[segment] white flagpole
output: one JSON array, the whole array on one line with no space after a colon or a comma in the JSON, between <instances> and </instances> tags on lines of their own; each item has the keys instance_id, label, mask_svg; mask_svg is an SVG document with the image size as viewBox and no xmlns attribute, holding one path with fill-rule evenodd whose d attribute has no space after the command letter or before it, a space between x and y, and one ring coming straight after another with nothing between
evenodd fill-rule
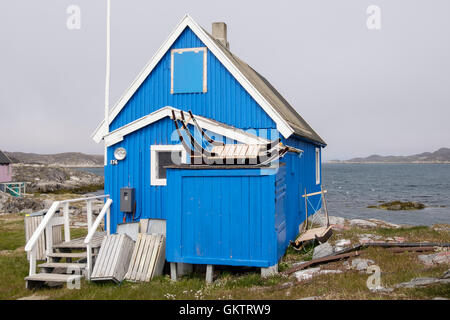
<instances>
[{"instance_id":1,"label":"white flagpole","mask_svg":"<svg viewBox=\"0 0 450 320\"><path fill-rule=\"evenodd\" d=\"M107 5L106 28L106 68L105 91L105 119L104 119L106 130L105 135L109 133L109 105L110 83L110 0L107 0ZM104 161L104 165L107 166L107 148L105 140Z\"/></svg>"}]
</instances>

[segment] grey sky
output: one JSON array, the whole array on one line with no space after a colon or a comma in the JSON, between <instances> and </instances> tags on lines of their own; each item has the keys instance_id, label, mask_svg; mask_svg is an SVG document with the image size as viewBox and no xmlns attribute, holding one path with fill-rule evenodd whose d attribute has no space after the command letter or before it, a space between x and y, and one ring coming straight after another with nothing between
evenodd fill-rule
<instances>
[{"instance_id":1,"label":"grey sky","mask_svg":"<svg viewBox=\"0 0 450 320\"><path fill-rule=\"evenodd\" d=\"M401 0L243 1L176 1L112 0L111 105L115 103L167 37L185 13L189 13L200 25L210 31L212 21L225 21L228 25L230 47L233 52L269 79L305 119L328 143L323 159L343 159L376 153L401 155L433 150L443 146L450 147L450 48L450 1ZM0 125L1 131L0 150L51 153L73 151L102 154L102 146L94 143L89 137L103 117L105 64L105 22L106 0L3 0L0 4ZM71 3L81 7L81 29L69 31L66 26L67 8ZM381 8L381 30L368 30L366 9L371 3Z\"/></svg>"}]
</instances>

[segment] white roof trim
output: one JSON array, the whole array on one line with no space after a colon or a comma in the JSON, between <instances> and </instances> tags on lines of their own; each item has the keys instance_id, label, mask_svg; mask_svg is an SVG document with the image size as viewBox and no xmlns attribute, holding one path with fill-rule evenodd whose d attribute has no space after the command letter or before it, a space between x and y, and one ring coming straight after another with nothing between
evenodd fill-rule
<instances>
[{"instance_id":1,"label":"white roof trim","mask_svg":"<svg viewBox=\"0 0 450 320\"><path fill-rule=\"evenodd\" d=\"M172 110L174 110L178 118L180 115L180 110L170 106L166 106L152 113L134 121L122 127L111 132L104 137L106 145L109 147L123 140L124 136L125 136L142 128L166 117L172 117ZM258 144L267 143L270 141L240 129L234 128L222 123L200 116L194 115L200 127L209 131L242 143L251 144ZM188 123L193 124L193 122L189 117L185 117L189 119Z\"/></svg>"},{"instance_id":2,"label":"white roof trim","mask_svg":"<svg viewBox=\"0 0 450 320\"><path fill-rule=\"evenodd\" d=\"M221 50L217 45L193 19L187 13L174 30L145 67L127 90L122 96L111 110L109 116L110 125L114 119L145 80L154 68L184 30L188 25L191 29L216 57L236 79L263 109L276 124L279 132L287 139L294 131L278 112L272 106L250 82L229 59ZM99 143L107 131L103 120L91 136L95 142Z\"/></svg>"}]
</instances>

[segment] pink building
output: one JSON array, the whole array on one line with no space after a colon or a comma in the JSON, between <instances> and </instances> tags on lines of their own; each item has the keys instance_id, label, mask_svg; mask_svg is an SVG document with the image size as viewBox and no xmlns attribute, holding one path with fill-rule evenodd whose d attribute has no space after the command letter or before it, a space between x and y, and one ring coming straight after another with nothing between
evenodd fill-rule
<instances>
[{"instance_id":1,"label":"pink building","mask_svg":"<svg viewBox=\"0 0 450 320\"><path fill-rule=\"evenodd\" d=\"M0 152L0 183L7 182L11 182L12 178L12 163L10 159L1 151Z\"/></svg>"}]
</instances>

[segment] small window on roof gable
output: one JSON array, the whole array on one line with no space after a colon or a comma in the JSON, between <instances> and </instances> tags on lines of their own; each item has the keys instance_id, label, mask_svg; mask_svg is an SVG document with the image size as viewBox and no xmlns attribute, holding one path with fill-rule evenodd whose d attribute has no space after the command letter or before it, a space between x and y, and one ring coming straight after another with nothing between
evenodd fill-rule
<instances>
[{"instance_id":1,"label":"small window on roof gable","mask_svg":"<svg viewBox=\"0 0 450 320\"><path fill-rule=\"evenodd\" d=\"M199 48L195 48L175 49L171 50L171 94L182 93L201 93L207 92L207 47L201 47Z\"/></svg>"}]
</instances>

